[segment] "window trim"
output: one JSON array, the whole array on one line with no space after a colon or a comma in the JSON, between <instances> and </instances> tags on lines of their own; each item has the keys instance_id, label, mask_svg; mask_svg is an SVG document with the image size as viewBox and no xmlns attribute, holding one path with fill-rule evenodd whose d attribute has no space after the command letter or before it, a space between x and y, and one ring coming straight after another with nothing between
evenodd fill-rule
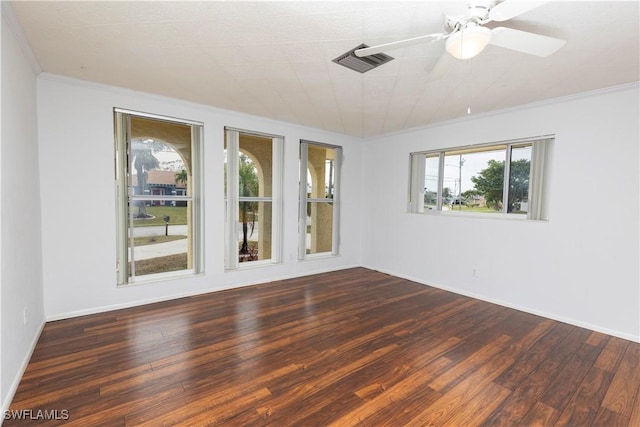
<instances>
[{"instance_id":1,"label":"window trim","mask_svg":"<svg viewBox=\"0 0 640 427\"><path fill-rule=\"evenodd\" d=\"M298 232L298 260L305 260L329 256L339 256L340 232L340 205L342 158L342 146L305 140L300 140L300 144L299 197ZM335 149L334 184L333 199L325 199L311 198L307 197L307 190L308 149L309 145ZM331 251L322 252L311 254L306 254L306 229L307 203L333 203L332 234L332 247Z\"/></svg>"},{"instance_id":2,"label":"window trim","mask_svg":"<svg viewBox=\"0 0 640 427\"><path fill-rule=\"evenodd\" d=\"M169 116L159 115L157 114L138 111L116 107L113 109L115 113L122 113L127 115L131 115L144 118L157 120L180 124L187 125L203 126L203 122L185 119Z\"/></svg>"},{"instance_id":3,"label":"window trim","mask_svg":"<svg viewBox=\"0 0 640 427\"><path fill-rule=\"evenodd\" d=\"M539 136L477 144L414 152L410 152L408 201L407 208L409 213L441 214L459 216L493 218L505 218L523 220L546 221L548 217L545 205L546 179L548 172L550 145L555 139L554 133ZM510 181L511 153L512 149L530 145L532 149L529 184L529 196L530 206L526 215L507 213L508 207L505 202L500 213L464 212L466 213L443 211L442 195L444 183L444 164L446 155L459 154L488 151L492 148L504 149L505 153L504 161L503 200L510 189ZM436 210L424 210L424 185L425 167L424 160L428 157L438 157L438 184Z\"/></svg>"},{"instance_id":4,"label":"window trim","mask_svg":"<svg viewBox=\"0 0 640 427\"><path fill-rule=\"evenodd\" d=\"M115 158L116 232L116 282L118 287L159 281L169 279L195 276L204 273L204 226L202 222L203 214L202 193L203 175L203 141L204 135L202 122L180 119L148 113L125 109L113 108L115 132ZM132 195L129 187L128 162L131 157L131 116L139 117L190 126L191 132L191 146L192 196L162 195ZM135 276L135 261L131 266L133 277L129 276L128 270L125 266L130 262L129 246L133 241L133 235L129 236L129 229L133 226L129 208L129 203L138 200L153 200L190 201L192 214L191 236L193 256L191 269L149 274L141 276ZM131 253L135 253L135 246Z\"/></svg>"}]
</instances>

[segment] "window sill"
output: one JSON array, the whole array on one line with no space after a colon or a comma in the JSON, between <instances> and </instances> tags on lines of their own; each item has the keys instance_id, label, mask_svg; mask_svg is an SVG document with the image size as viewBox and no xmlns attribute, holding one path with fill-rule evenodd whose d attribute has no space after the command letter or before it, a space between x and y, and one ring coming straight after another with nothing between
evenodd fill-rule
<instances>
[{"instance_id":1,"label":"window sill","mask_svg":"<svg viewBox=\"0 0 640 427\"><path fill-rule=\"evenodd\" d=\"M469 212L443 211L430 210L423 212L408 212L412 214L432 216L454 217L458 217L479 219L502 220L524 222L544 223L548 222L548 219L542 219L536 220L527 218L526 214L515 214L493 213Z\"/></svg>"},{"instance_id":2,"label":"window sill","mask_svg":"<svg viewBox=\"0 0 640 427\"><path fill-rule=\"evenodd\" d=\"M239 263L236 268L229 268L225 267L225 272L231 272L247 270L255 268L261 268L270 266L281 265L281 262L274 262L270 260L260 260L256 261L250 261Z\"/></svg>"},{"instance_id":3,"label":"window sill","mask_svg":"<svg viewBox=\"0 0 640 427\"><path fill-rule=\"evenodd\" d=\"M178 272L171 272L152 274L137 277L135 281L117 285L118 288L125 288L139 285L143 285L167 281L172 280L178 280L188 278L199 277L204 276L204 272L199 273L195 273L194 270L186 270Z\"/></svg>"},{"instance_id":4,"label":"window sill","mask_svg":"<svg viewBox=\"0 0 640 427\"><path fill-rule=\"evenodd\" d=\"M334 254L331 252L323 252L321 253L309 254L308 253L304 259L299 259L299 261L307 261L321 259L340 257L340 254Z\"/></svg>"}]
</instances>

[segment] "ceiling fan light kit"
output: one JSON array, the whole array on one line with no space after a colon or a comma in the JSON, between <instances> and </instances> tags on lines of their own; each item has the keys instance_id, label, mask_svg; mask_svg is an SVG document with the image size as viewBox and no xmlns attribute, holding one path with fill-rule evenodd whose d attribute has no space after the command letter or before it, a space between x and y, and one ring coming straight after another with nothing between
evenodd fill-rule
<instances>
[{"instance_id":1,"label":"ceiling fan light kit","mask_svg":"<svg viewBox=\"0 0 640 427\"><path fill-rule=\"evenodd\" d=\"M446 41L446 51L454 57L458 59L464 60L472 58L481 53L491 40L492 33L490 29L473 24L460 31L453 33Z\"/></svg>"}]
</instances>

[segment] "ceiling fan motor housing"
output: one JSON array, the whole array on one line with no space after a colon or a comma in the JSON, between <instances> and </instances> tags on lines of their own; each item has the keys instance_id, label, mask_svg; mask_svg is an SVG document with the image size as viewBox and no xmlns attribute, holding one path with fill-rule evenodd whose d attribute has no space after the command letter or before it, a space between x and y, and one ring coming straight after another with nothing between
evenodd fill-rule
<instances>
[{"instance_id":1,"label":"ceiling fan motor housing","mask_svg":"<svg viewBox=\"0 0 640 427\"><path fill-rule=\"evenodd\" d=\"M445 16L445 21L444 25L445 29L448 33L451 33L465 29L470 24L482 25L488 20L490 11L496 4L496 0L472 0L467 5L467 14L463 16L454 16L456 17Z\"/></svg>"},{"instance_id":2,"label":"ceiling fan motor housing","mask_svg":"<svg viewBox=\"0 0 640 427\"><path fill-rule=\"evenodd\" d=\"M468 3L468 13L469 17L475 18L480 21L484 20L488 18L490 9L495 6L497 0L474 0Z\"/></svg>"}]
</instances>

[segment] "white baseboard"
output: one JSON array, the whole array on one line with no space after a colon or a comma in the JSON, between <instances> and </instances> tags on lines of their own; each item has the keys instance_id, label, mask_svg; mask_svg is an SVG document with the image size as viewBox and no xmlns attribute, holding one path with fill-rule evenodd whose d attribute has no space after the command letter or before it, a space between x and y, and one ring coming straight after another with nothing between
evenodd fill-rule
<instances>
[{"instance_id":1,"label":"white baseboard","mask_svg":"<svg viewBox=\"0 0 640 427\"><path fill-rule=\"evenodd\" d=\"M367 268L408 280L427 286L429 286L457 294L498 305L546 318L579 327L609 335L624 339L630 341L640 343L640 336L636 336L623 332L602 327L598 325L580 321L574 319L556 315L551 313L522 306L497 299L492 298L440 284L431 282L427 282L422 279L408 275L391 271L365 266Z\"/></svg>"},{"instance_id":2,"label":"white baseboard","mask_svg":"<svg viewBox=\"0 0 640 427\"><path fill-rule=\"evenodd\" d=\"M8 391L7 395L2 403L1 414L4 415L9 408L28 365L46 323L44 320L33 338L30 347L25 356L22 362L11 383L11 386ZM4 419L3 415L0 419L0 427Z\"/></svg>"}]
</instances>

